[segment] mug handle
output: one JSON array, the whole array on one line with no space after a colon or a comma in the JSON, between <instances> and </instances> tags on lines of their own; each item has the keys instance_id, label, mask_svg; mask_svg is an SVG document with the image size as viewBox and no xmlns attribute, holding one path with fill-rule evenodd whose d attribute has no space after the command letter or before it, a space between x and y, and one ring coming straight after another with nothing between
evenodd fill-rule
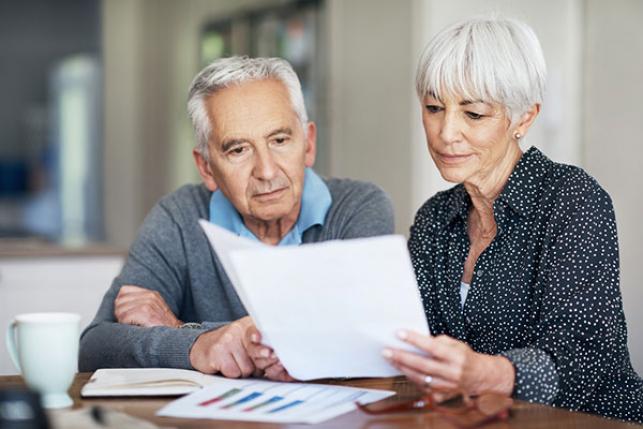
<instances>
[{"instance_id":1,"label":"mug handle","mask_svg":"<svg viewBox=\"0 0 643 429\"><path fill-rule=\"evenodd\" d=\"M16 342L15 332L17 325L17 323L14 319L7 328L6 335L5 339L8 352L16 368L22 373L22 370L20 366L18 356Z\"/></svg>"}]
</instances>

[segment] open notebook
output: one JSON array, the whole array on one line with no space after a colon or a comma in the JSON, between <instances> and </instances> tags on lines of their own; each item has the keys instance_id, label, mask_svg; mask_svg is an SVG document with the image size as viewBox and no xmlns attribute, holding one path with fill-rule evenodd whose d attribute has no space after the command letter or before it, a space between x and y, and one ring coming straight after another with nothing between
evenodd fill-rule
<instances>
[{"instance_id":1,"label":"open notebook","mask_svg":"<svg viewBox=\"0 0 643 429\"><path fill-rule=\"evenodd\" d=\"M127 369L100 369L96 371L82 389L80 394L84 397L127 396L176 396L193 392L216 382L218 377L190 370L162 368L129 368Z\"/></svg>"}]
</instances>

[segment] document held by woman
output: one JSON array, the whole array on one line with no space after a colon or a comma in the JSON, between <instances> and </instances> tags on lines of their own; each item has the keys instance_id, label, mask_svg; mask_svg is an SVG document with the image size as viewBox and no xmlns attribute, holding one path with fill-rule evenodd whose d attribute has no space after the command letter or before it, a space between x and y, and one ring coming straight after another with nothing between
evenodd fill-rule
<instances>
[{"instance_id":1,"label":"document held by woman","mask_svg":"<svg viewBox=\"0 0 643 429\"><path fill-rule=\"evenodd\" d=\"M263 341L274 350L291 376L300 380L339 377L383 377L399 375L398 371L383 358L381 352L384 347L409 348L397 339L396 332L401 329L413 330L425 334L429 331L404 237L396 235L279 247L269 246L239 236L201 219L200 224L223 265L244 306L262 334Z\"/></svg>"}]
</instances>

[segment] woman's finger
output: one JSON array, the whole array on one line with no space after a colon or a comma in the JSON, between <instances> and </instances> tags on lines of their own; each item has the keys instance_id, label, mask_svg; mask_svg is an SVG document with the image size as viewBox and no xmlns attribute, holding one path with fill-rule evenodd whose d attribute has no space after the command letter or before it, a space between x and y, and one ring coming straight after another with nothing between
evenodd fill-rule
<instances>
[{"instance_id":1,"label":"woman's finger","mask_svg":"<svg viewBox=\"0 0 643 429\"><path fill-rule=\"evenodd\" d=\"M457 377L457 369L452 365L447 362L436 360L432 358L404 350L398 349L385 349L383 353L386 358L390 360L393 364L407 367L424 374L431 374L447 380L455 380Z\"/></svg>"},{"instance_id":2,"label":"woman's finger","mask_svg":"<svg viewBox=\"0 0 643 429\"><path fill-rule=\"evenodd\" d=\"M420 334L414 331L402 330L398 332L398 337L407 343L412 345L430 354L432 358L440 360L449 360L452 353L454 344L448 336L433 336Z\"/></svg>"},{"instance_id":3,"label":"woman's finger","mask_svg":"<svg viewBox=\"0 0 643 429\"><path fill-rule=\"evenodd\" d=\"M396 365L397 368L412 382L418 386L424 393L431 393L435 391L444 392L456 391L459 387L454 383L437 376L419 372L412 368L401 365Z\"/></svg>"}]
</instances>

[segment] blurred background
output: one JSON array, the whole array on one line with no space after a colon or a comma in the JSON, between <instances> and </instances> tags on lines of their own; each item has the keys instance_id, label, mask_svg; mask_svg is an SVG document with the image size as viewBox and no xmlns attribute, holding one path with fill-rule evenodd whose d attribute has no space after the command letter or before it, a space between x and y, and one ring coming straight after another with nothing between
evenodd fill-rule
<instances>
[{"instance_id":1,"label":"blurred background","mask_svg":"<svg viewBox=\"0 0 643 429\"><path fill-rule=\"evenodd\" d=\"M289 0L0 0L0 323L4 324L19 312L41 310L75 310L88 322L102 295L121 266L127 248L148 210L161 196L186 183L199 181L191 156L194 139L185 108L187 90L194 75L214 58L235 54L284 57L292 63L301 78L310 118L317 122L319 134L317 169L323 175L352 177L376 182L390 194L395 205L397 232L406 234L418 207L435 192L449 186L441 180L426 151L413 80L419 54L432 35L449 23L478 13L497 12L529 22L539 36L549 68L547 94L540 117L523 144L523 150L534 144L556 161L581 165L611 194L616 209L621 250L622 287L634 366L643 374L643 316L637 309L643 301L643 290L636 266L643 257L643 167L643 101L643 2L636 0L494 0ZM0 357L0 373L14 372L3 353Z\"/></svg>"}]
</instances>

